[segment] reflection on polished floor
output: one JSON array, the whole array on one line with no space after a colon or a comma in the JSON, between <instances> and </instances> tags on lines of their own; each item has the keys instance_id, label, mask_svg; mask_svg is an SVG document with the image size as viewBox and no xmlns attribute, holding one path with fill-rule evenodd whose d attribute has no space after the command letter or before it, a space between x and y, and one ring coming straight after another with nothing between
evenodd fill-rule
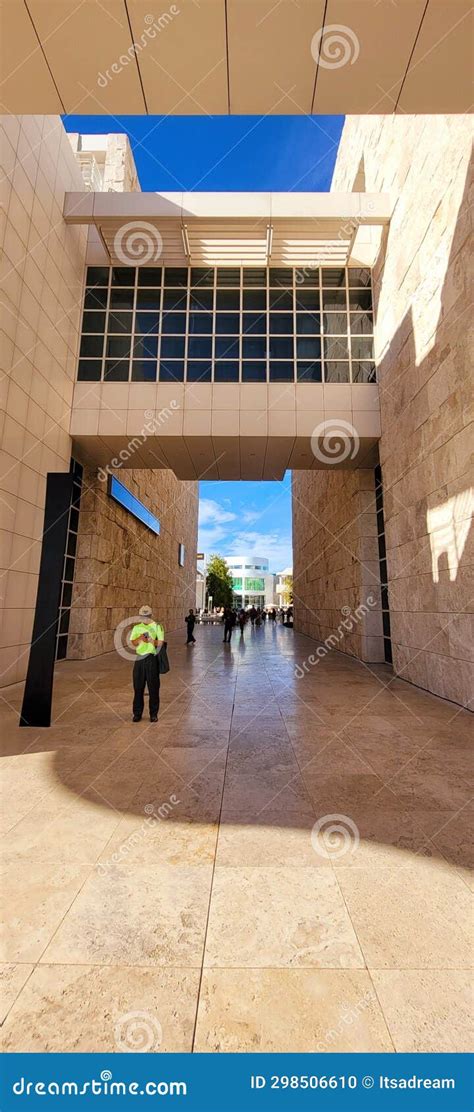
<instances>
[{"instance_id":1,"label":"reflection on polished floor","mask_svg":"<svg viewBox=\"0 0 474 1112\"><path fill-rule=\"evenodd\" d=\"M48 730L18 729L21 685L3 690L3 906L6 916L2 953L4 986L3 1045L18 1051L119 1051L125 1049L175 1051L460 1051L469 1047L469 968L472 962L468 834L471 826L469 736L472 723L468 712L393 678L386 666L367 666L333 651L297 679L293 671L315 650L314 642L285 628L267 626L223 646L221 628L198 628L196 648L186 648L177 634L170 638L171 673L162 682L162 711L158 725L130 722L130 664L114 654L85 662L64 662L57 667L53 726Z\"/></svg>"}]
</instances>

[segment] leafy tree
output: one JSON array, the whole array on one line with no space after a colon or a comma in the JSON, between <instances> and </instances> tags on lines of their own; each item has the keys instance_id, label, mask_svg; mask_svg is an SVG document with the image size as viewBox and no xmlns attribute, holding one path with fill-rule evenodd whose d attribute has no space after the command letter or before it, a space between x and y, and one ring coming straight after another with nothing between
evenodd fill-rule
<instances>
[{"instance_id":1,"label":"leafy tree","mask_svg":"<svg viewBox=\"0 0 474 1112\"><path fill-rule=\"evenodd\" d=\"M208 597L212 597L214 607L232 606L233 602L233 593L232 589L233 579L228 564L223 558L216 555L212 555L209 562L207 570L206 586Z\"/></svg>"},{"instance_id":2,"label":"leafy tree","mask_svg":"<svg viewBox=\"0 0 474 1112\"><path fill-rule=\"evenodd\" d=\"M284 585L283 590L283 603L288 606L293 605L293 575L285 575L283 581Z\"/></svg>"}]
</instances>

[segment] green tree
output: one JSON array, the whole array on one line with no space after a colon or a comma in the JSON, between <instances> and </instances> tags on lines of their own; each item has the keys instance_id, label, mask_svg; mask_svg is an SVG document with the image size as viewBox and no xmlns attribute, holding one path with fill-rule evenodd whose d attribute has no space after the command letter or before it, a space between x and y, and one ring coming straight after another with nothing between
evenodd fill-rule
<instances>
[{"instance_id":1,"label":"green tree","mask_svg":"<svg viewBox=\"0 0 474 1112\"><path fill-rule=\"evenodd\" d=\"M288 606L293 605L293 575L286 575L284 578L283 599L283 603Z\"/></svg>"},{"instance_id":2,"label":"green tree","mask_svg":"<svg viewBox=\"0 0 474 1112\"><path fill-rule=\"evenodd\" d=\"M217 555L212 555L207 568L206 586L208 597L212 598L214 607L232 606L233 600L232 586L233 582L232 576L228 565L225 560Z\"/></svg>"}]
</instances>

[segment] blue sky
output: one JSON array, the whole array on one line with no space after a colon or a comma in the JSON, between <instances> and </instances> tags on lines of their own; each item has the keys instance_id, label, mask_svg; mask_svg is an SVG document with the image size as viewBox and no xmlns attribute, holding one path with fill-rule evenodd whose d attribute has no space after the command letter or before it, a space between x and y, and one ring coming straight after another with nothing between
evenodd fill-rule
<instances>
[{"instance_id":1,"label":"blue sky","mask_svg":"<svg viewBox=\"0 0 474 1112\"><path fill-rule=\"evenodd\" d=\"M344 119L340 116L198 117L106 117L64 116L65 129L85 133L126 132L130 138L142 189L152 191L325 191L329 189ZM292 564L291 533L291 482L289 473L282 482L200 483L200 513L199 550L224 554L251 553L270 558L271 571L278 571Z\"/></svg>"}]
</instances>

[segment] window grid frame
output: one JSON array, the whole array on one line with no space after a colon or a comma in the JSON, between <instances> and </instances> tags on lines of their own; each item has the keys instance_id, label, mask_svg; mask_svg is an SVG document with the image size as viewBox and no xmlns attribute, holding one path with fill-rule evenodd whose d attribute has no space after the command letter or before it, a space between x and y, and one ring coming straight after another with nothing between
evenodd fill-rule
<instances>
[{"instance_id":1,"label":"window grid frame","mask_svg":"<svg viewBox=\"0 0 474 1112\"><path fill-rule=\"evenodd\" d=\"M238 267L241 285L218 285L218 267L201 268L213 271L213 285L191 285L192 267L187 267L187 286L173 286L165 283L165 266L161 267L161 284L156 286L140 286L139 281L140 267L130 267L134 272L133 282L128 286L113 285L113 266L108 267L108 282L106 286L92 286L88 284L86 270L82 313L105 312L103 307L85 309L86 290L95 288L107 291L102 356L79 356L82 364L89 362L101 362L101 378L82 381L158 383L174 381L160 376L161 358L169 364L184 364L183 378L176 381L185 383L214 382L215 364L238 364L238 384L252 381L243 379L243 364L251 362L265 366L265 384L312 382L298 378L298 363L321 363L321 383L337 384L337 380L327 379L326 374L332 363L342 363L348 367L348 379L341 382L359 384L353 377L353 363L373 364L373 377L366 382L377 382L376 358L353 358L352 339L368 339L374 347L374 309L357 309L350 305L350 294L359 291L372 291L372 281L368 286L349 284L349 271L368 268L354 267L314 267L315 282L311 287L296 280L301 267L274 267L270 265L265 268ZM190 313L212 316L211 357L189 359L189 341L192 336L208 337L209 333L190 333ZM217 294L218 290L239 291L239 332L233 335L221 334L216 331L217 316L238 312L234 309L217 309ZM158 332L149 334L157 337L157 357L134 357L136 342L149 333L136 333L137 312L158 316ZM243 341L245 337L263 338L266 342L266 359L243 357ZM162 337L184 338L184 358L162 357ZM107 344L111 337L130 339L130 353L124 359L107 356ZM275 339L291 338L293 343L293 358L270 357L271 336ZM273 314L292 315L293 333L271 334L270 319ZM118 312L131 312L131 333L109 333L109 323ZM264 291L266 295L266 310L244 309L244 295L245 290ZM348 358L326 358L326 338L347 340ZM130 289L133 293L132 309L111 308L112 289ZM137 292L142 289L159 291L159 309L137 308ZM191 292L202 288L213 293L213 308L191 309ZM320 339L320 357L298 357L298 339ZM248 313L265 317L266 333L243 332L243 316ZM195 380L187 379L188 361L211 363L211 376ZM185 316L185 332L163 332L163 316L172 313ZM243 279L243 269L266 269L266 286L245 286ZM298 333L297 329L298 319L307 313L319 314L319 332ZM165 310L164 295L167 289L182 290L185 295L185 307ZM332 290L344 291L345 308L325 310L323 293ZM334 333L326 329L325 316L341 312L345 314L347 331ZM270 308L270 293L274 290L291 293L293 308ZM367 313L371 319L372 331L364 333L353 333L351 316L360 313ZM216 354L216 340L224 338L239 343L239 357ZM271 379L270 363L293 364L293 379ZM152 365L156 371L153 380L132 378L134 361ZM296 297L300 291L315 292L320 308L304 309L298 307ZM292 270L292 284L287 286L271 285L271 269ZM124 380L105 377L106 363L127 364L128 378ZM323 269L344 270L344 285L323 285ZM81 341L84 336L101 334L84 332L81 328Z\"/></svg>"}]
</instances>

